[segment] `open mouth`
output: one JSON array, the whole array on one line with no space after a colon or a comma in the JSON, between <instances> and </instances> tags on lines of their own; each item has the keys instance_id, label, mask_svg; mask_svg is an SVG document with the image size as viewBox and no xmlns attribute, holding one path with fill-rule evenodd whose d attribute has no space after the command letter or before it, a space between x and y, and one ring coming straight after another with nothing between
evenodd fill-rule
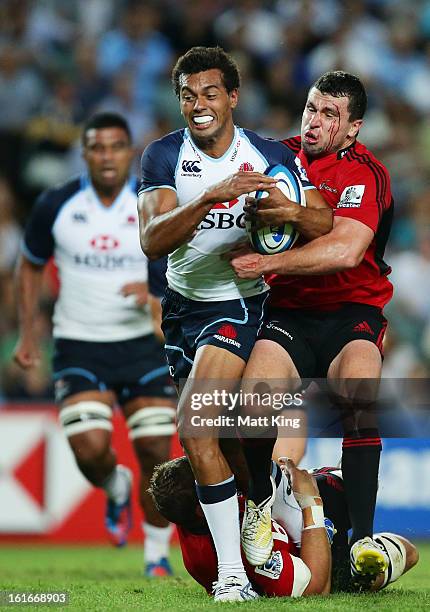
<instances>
[{"instance_id":1,"label":"open mouth","mask_svg":"<svg viewBox=\"0 0 430 612\"><path fill-rule=\"evenodd\" d=\"M115 168L104 168L101 170L101 174L106 178L110 178L115 177L117 173Z\"/></svg>"},{"instance_id":2,"label":"open mouth","mask_svg":"<svg viewBox=\"0 0 430 612\"><path fill-rule=\"evenodd\" d=\"M205 116L194 116L192 120L195 125L200 129L204 129L210 126L213 121L214 121L214 117L207 115L203 115Z\"/></svg>"},{"instance_id":3,"label":"open mouth","mask_svg":"<svg viewBox=\"0 0 430 612\"><path fill-rule=\"evenodd\" d=\"M318 142L318 136L309 131L304 133L304 139L307 143L311 144L316 144L314 143Z\"/></svg>"}]
</instances>

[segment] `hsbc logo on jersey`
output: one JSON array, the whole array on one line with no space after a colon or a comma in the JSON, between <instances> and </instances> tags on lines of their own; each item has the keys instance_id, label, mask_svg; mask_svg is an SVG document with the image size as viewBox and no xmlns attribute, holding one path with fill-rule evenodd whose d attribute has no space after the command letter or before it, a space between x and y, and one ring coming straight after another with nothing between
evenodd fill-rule
<instances>
[{"instance_id":1,"label":"hsbc logo on jersey","mask_svg":"<svg viewBox=\"0 0 430 612\"><path fill-rule=\"evenodd\" d=\"M182 160L182 165L183 175L185 174L193 176L201 176L201 169L197 160L191 161L184 160L183 162Z\"/></svg>"},{"instance_id":2,"label":"hsbc logo on jersey","mask_svg":"<svg viewBox=\"0 0 430 612\"><path fill-rule=\"evenodd\" d=\"M116 249L119 245L119 241L115 237L108 235L97 235L90 241L90 245L95 249L99 251L106 251Z\"/></svg>"},{"instance_id":3,"label":"hsbc logo on jersey","mask_svg":"<svg viewBox=\"0 0 430 612\"><path fill-rule=\"evenodd\" d=\"M239 202L239 199L236 198L228 202L222 203L217 203L212 207L212 211L214 209L229 209L231 208Z\"/></svg>"},{"instance_id":4,"label":"hsbc logo on jersey","mask_svg":"<svg viewBox=\"0 0 430 612\"><path fill-rule=\"evenodd\" d=\"M353 185L345 188L341 195L337 208L360 208L362 200L365 190L365 185Z\"/></svg>"},{"instance_id":5,"label":"hsbc logo on jersey","mask_svg":"<svg viewBox=\"0 0 430 612\"><path fill-rule=\"evenodd\" d=\"M224 212L218 211L208 213L196 229L199 230L204 230L213 229L228 230L236 227L241 229L245 229L245 214L241 212L237 217L232 213Z\"/></svg>"}]
</instances>

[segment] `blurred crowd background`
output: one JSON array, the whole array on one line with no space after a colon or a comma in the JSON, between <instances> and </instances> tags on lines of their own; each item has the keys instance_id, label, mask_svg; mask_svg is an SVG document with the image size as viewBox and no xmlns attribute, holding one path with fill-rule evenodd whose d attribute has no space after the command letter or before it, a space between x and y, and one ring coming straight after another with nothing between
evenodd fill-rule
<instances>
[{"instance_id":1,"label":"blurred crowd background","mask_svg":"<svg viewBox=\"0 0 430 612\"><path fill-rule=\"evenodd\" d=\"M430 0L157 0L1 0L0 5L0 339L0 398L29 400L52 397L49 366L51 348L50 315L57 288L48 272L42 310L35 322L42 342L42 359L39 368L24 374L10 362L17 332L12 280L24 223L38 193L83 170L79 141L81 123L95 111L108 110L123 113L130 121L136 147L136 172L139 154L149 142L183 125L171 86L170 72L178 56L194 45L220 45L233 54L240 67L243 81L236 122L265 136L283 138L299 133L301 114L309 85L328 69L344 69L358 74L366 84L370 104L360 138L389 167L397 212L386 258L392 266L396 294L386 313L391 323L386 343L385 377L428 377L430 372Z\"/></svg>"}]
</instances>

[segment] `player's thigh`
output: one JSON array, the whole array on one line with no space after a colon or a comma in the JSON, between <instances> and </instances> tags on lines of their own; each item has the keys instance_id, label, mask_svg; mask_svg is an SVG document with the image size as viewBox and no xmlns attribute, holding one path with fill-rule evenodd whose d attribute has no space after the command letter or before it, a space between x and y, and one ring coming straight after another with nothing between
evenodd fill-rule
<instances>
[{"instance_id":1,"label":"player's thigh","mask_svg":"<svg viewBox=\"0 0 430 612\"><path fill-rule=\"evenodd\" d=\"M251 354L245 374L246 378L259 377L270 379L285 379L287 383L290 382L292 387L298 387L297 383L304 379L309 379L314 376L316 363L308 321L299 312L282 309L271 309L267 314L263 325L259 333L258 340Z\"/></svg>"},{"instance_id":2,"label":"player's thigh","mask_svg":"<svg viewBox=\"0 0 430 612\"><path fill-rule=\"evenodd\" d=\"M114 388L127 423L130 438L136 447L149 449L162 444L157 438L169 437L175 432L175 416L176 392L168 372L168 368L162 347L153 334L129 341L125 345L126 353L118 363Z\"/></svg>"},{"instance_id":3,"label":"player's thigh","mask_svg":"<svg viewBox=\"0 0 430 612\"><path fill-rule=\"evenodd\" d=\"M199 347L196 353L194 363L189 376L181 391L178 406L178 431L182 440L195 437L213 439L218 437L217 426L200 427L200 423L196 426L195 416L205 420L204 423L210 423L206 419L214 419L224 413L229 411L230 406L229 393L238 395L240 382L245 366L245 361L237 355L225 349L208 344Z\"/></svg>"},{"instance_id":4,"label":"player's thigh","mask_svg":"<svg viewBox=\"0 0 430 612\"><path fill-rule=\"evenodd\" d=\"M59 419L65 434L75 454L79 453L82 460L94 460L109 451L112 427L112 408L116 397L105 381L107 376L103 363L103 357L108 352L106 343L96 343L84 341L63 339L56 339L53 363L56 402L59 406Z\"/></svg>"}]
</instances>

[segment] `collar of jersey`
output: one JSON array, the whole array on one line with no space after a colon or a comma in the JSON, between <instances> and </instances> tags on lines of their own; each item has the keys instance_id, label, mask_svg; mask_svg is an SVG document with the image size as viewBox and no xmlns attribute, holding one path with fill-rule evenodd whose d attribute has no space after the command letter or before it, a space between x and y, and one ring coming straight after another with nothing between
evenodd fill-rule
<instances>
[{"instance_id":1,"label":"collar of jersey","mask_svg":"<svg viewBox=\"0 0 430 612\"><path fill-rule=\"evenodd\" d=\"M196 144L192 138L191 134L188 128L185 128L185 133L187 138L191 140L193 146L198 152L202 157L213 162L219 163L223 161L227 158L234 148L235 144L237 141L239 135L237 126L234 126L234 133L232 141L230 145L224 154L220 158L216 158L209 156L202 151Z\"/></svg>"},{"instance_id":2,"label":"collar of jersey","mask_svg":"<svg viewBox=\"0 0 430 612\"><path fill-rule=\"evenodd\" d=\"M81 181L82 189L89 188L96 202L100 208L107 212L111 211L118 206L122 199L125 191L129 189L133 191L133 187L135 182L135 178L131 177L124 183L123 187L113 202L110 206L106 206L101 202L99 197L94 187L88 174L83 176Z\"/></svg>"},{"instance_id":3,"label":"collar of jersey","mask_svg":"<svg viewBox=\"0 0 430 612\"><path fill-rule=\"evenodd\" d=\"M310 159L304 154L309 164L320 161L321 162L329 162L342 159L348 151L355 147L357 141L355 141L348 146L344 148L325 156L313 158Z\"/></svg>"}]
</instances>

